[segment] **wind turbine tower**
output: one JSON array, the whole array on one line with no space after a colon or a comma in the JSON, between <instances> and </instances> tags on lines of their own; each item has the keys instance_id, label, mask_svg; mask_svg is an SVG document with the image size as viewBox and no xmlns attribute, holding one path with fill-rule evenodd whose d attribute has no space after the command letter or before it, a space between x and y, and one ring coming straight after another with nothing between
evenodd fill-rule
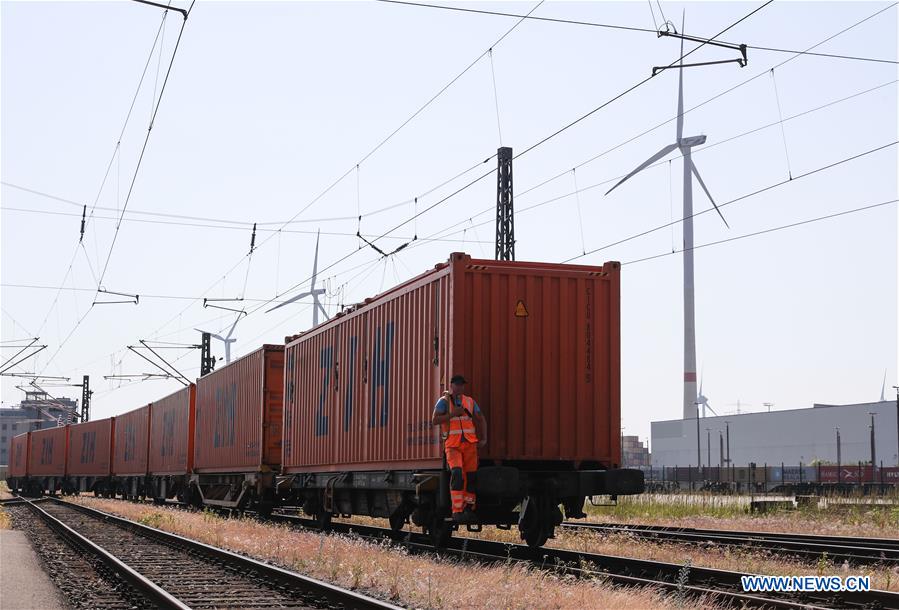
<instances>
[{"instance_id":1,"label":"wind turbine tower","mask_svg":"<svg viewBox=\"0 0 899 610\"><path fill-rule=\"evenodd\" d=\"M676 135L676 141L663 148L627 175L608 191L607 195L630 178L674 151L679 149L683 157L683 260L684 340L684 370L683 419L693 419L697 417L697 390L695 324L693 233L693 205L692 180L694 176L713 205L724 223L728 226L707 188L692 159L691 153L692 147L704 144L706 140L706 135L683 137L683 38L681 38L681 59L678 66L678 93Z\"/></svg>"}]
</instances>

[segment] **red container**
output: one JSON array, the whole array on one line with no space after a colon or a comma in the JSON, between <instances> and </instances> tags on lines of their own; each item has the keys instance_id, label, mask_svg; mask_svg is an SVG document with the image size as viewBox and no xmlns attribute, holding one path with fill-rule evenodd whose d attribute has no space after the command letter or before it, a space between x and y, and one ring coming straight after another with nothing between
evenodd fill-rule
<instances>
[{"instance_id":1,"label":"red container","mask_svg":"<svg viewBox=\"0 0 899 610\"><path fill-rule=\"evenodd\" d=\"M193 464L196 385L192 384L152 404L149 444L149 472L154 475L183 475L191 472Z\"/></svg>"},{"instance_id":2,"label":"red container","mask_svg":"<svg viewBox=\"0 0 899 610\"><path fill-rule=\"evenodd\" d=\"M116 416L114 428L113 459L113 468L112 472L114 476L143 476L147 474L148 466L148 439L151 405L147 405L138 409Z\"/></svg>"},{"instance_id":3,"label":"red container","mask_svg":"<svg viewBox=\"0 0 899 610\"><path fill-rule=\"evenodd\" d=\"M30 432L26 432L15 436L11 440L10 444L9 463L9 477L24 477L28 476L28 461L30 438Z\"/></svg>"},{"instance_id":4,"label":"red container","mask_svg":"<svg viewBox=\"0 0 899 610\"><path fill-rule=\"evenodd\" d=\"M483 460L571 461L575 466L617 467L620 462L620 352L619 263L607 263L602 267L480 260L456 253L445 263L296 338L286 346L284 471L289 472L437 468L442 466L440 431L429 423L434 405L454 373L464 375L469 382L466 391L479 403L488 421L488 445L480 452Z\"/></svg>"},{"instance_id":5,"label":"red container","mask_svg":"<svg viewBox=\"0 0 899 610\"><path fill-rule=\"evenodd\" d=\"M109 418L72 425L69 428L69 438L67 468L66 475L71 476L110 476L112 466L112 449L114 418Z\"/></svg>"},{"instance_id":6,"label":"red container","mask_svg":"<svg viewBox=\"0 0 899 610\"><path fill-rule=\"evenodd\" d=\"M69 426L63 426L32 431L31 435L29 451L28 476L65 476L66 464L68 433Z\"/></svg>"},{"instance_id":7,"label":"red container","mask_svg":"<svg viewBox=\"0 0 899 610\"><path fill-rule=\"evenodd\" d=\"M832 465L822 465L820 468L820 481L834 483L838 482L847 483L853 483L868 482L872 481L873 473L872 469L870 465L843 465L839 467Z\"/></svg>"},{"instance_id":8,"label":"red container","mask_svg":"<svg viewBox=\"0 0 899 610\"><path fill-rule=\"evenodd\" d=\"M281 460L284 360L284 346L264 344L261 348L198 380L196 394L196 422L194 456L194 471L200 473L233 473L277 470Z\"/></svg>"}]
</instances>

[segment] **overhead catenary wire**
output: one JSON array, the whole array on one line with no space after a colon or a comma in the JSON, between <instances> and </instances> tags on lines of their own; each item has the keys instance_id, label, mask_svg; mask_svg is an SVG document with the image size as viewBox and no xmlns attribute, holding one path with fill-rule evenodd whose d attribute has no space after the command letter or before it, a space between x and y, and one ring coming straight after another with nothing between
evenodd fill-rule
<instances>
[{"instance_id":1,"label":"overhead catenary wire","mask_svg":"<svg viewBox=\"0 0 899 610\"><path fill-rule=\"evenodd\" d=\"M561 134L644 84L657 76L655 72L644 79L583 115L533 144L520 153L512 158L517 159ZM673 66L732 28L754 15L774 1L768 0L723 29L715 36L700 43L695 47L670 63L668 67ZM472 186L488 176L493 174L495 170L491 170L466 184L417 213L416 217L420 216L439 206ZM369 242L372 244L382 238L414 220L416 218L408 218ZM346 254L323 269L323 271L330 269L351 257L360 250L357 249ZM281 294L283 295L303 285L312 278L306 278L303 282L297 283ZM249 313L254 313L266 305L260 305Z\"/></svg>"},{"instance_id":2,"label":"overhead catenary wire","mask_svg":"<svg viewBox=\"0 0 899 610\"><path fill-rule=\"evenodd\" d=\"M359 163L370 157L400 130L429 105L466 72L483 56L483 54L476 59L474 63L467 67L411 116L383 140L376 145ZM323 197L346 178L356 165L339 177L283 224L280 228L293 221L308 208ZM481 162L447 180L423 194L419 198L429 195L435 191L463 176L482 164L487 163L495 154ZM502 35L490 48L494 48L512 32L519 25L520 21ZM185 312L186 308L162 325L156 332L165 327ZM233 267L226 272L224 276L228 275L240 264L239 260ZM271 237L267 237L260 245L261 248ZM531 13L542 4L543 0L532 9ZM220 280L216 280L209 289L218 284Z\"/></svg>"},{"instance_id":3,"label":"overhead catenary wire","mask_svg":"<svg viewBox=\"0 0 899 610\"><path fill-rule=\"evenodd\" d=\"M814 175L824 172L899 144L899 139L844 158L794 176L793 178L770 184L717 205L719 209L746 199ZM714 210L716 208L707 208L669 223L666 223L588 251L584 254L574 256L563 261L567 263L572 261L644 236L665 228L673 224L678 224Z\"/></svg>"},{"instance_id":4,"label":"overhead catenary wire","mask_svg":"<svg viewBox=\"0 0 899 610\"><path fill-rule=\"evenodd\" d=\"M385 3L396 4L427 8L504 17L526 19L532 21L602 28L653 34L658 36L660 31L653 11L653 18L656 28L652 29L621 25L568 19L543 17L496 11L481 10L461 7L456 5L452 6L430 4L397 0L376 0ZM890 64L899 64L899 61L895 60L840 54L813 52L809 50L802 51L777 47L747 44L745 48L761 51L805 55L826 58ZM663 25L670 24L662 12ZM893 8L898 3L893 3L884 9ZM736 45L736 43L720 41L724 44ZM657 2L660 12L662 11L661 4ZM651 0L649 5L652 11Z\"/></svg>"},{"instance_id":5,"label":"overhead catenary wire","mask_svg":"<svg viewBox=\"0 0 899 610\"><path fill-rule=\"evenodd\" d=\"M689 250L695 250L768 234L817 222L836 218L860 212L872 210L899 202L897 198L829 214L768 228L753 232L696 245L688 249L680 249L673 252L665 252L624 262L621 265L630 265L670 256Z\"/></svg>"},{"instance_id":6,"label":"overhead catenary wire","mask_svg":"<svg viewBox=\"0 0 899 610\"><path fill-rule=\"evenodd\" d=\"M802 111L785 118L783 122L794 120L881 89L888 86L896 84L899 80L894 79ZM778 125L781 121L774 121L723 139L693 149L692 154L697 154L701 152ZM649 130L644 131L576 165L574 169L579 169L614 150L643 136L675 119L673 118L657 125ZM515 196L519 201L524 197L539 188L568 174L570 169L559 173L528 188ZM520 207L516 211L516 215L565 198L575 193L569 192L530 206ZM453 234L459 234L448 231L468 221L464 220L429 235L424 238L446 237ZM585 187L580 188L580 193L622 179L623 174ZM494 211L495 207L491 206L480 210L474 217L478 217ZM724 93L716 95L694 107L693 110L716 98L720 97ZM653 168L669 162L664 160L651 165L647 169ZM753 80L768 70L748 79ZM737 87L733 87L723 93L733 91ZM683 157L681 155L670 159L675 160Z\"/></svg>"},{"instance_id":7,"label":"overhead catenary wire","mask_svg":"<svg viewBox=\"0 0 899 610\"><path fill-rule=\"evenodd\" d=\"M190 7L184 14L184 18L174 48L158 98L155 105L154 110L142 148L122 210L102 271L99 275L96 294L99 295L102 288L102 283L106 273L121 225L121 219L128 205L139 170L141 163L143 159L155 119L158 112L171 71L180 43L187 20L196 0L192 0ZM44 365L44 371L50 365L79 327L92 309L92 304L78 320L75 325ZM127 116L130 117L137 95L136 93ZM117 155L120 151L121 135L116 147ZM141 79L142 84L149 61L149 57ZM164 20L167 11L163 15ZM128 120L126 117L126 126Z\"/></svg>"},{"instance_id":8,"label":"overhead catenary wire","mask_svg":"<svg viewBox=\"0 0 899 610\"><path fill-rule=\"evenodd\" d=\"M792 174L790 160L785 131L782 109L779 96L774 68L770 70L778 113L783 145L788 172L788 176L792 179Z\"/></svg>"},{"instance_id":9,"label":"overhead catenary wire","mask_svg":"<svg viewBox=\"0 0 899 610\"><path fill-rule=\"evenodd\" d=\"M490 60L490 64L493 87L497 125L499 141L499 146L502 147L503 143L498 97L493 57L493 50L492 48L488 50Z\"/></svg>"},{"instance_id":10,"label":"overhead catenary wire","mask_svg":"<svg viewBox=\"0 0 899 610\"><path fill-rule=\"evenodd\" d=\"M113 236L102 271L99 275L98 290L105 277L118 236L122 219L130 201L139 171L143 161L152 131L171 73L180 45L185 27L196 0L192 0L190 7L184 16L166 72L162 85L159 92L159 97L156 101L144 140L122 208L122 212Z\"/></svg>"}]
</instances>

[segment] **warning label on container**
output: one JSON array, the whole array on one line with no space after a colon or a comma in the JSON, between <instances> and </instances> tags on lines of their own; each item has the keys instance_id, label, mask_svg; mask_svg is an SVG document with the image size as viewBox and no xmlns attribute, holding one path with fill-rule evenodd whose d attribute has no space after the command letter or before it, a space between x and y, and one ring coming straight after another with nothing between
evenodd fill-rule
<instances>
[{"instance_id":1,"label":"warning label on container","mask_svg":"<svg viewBox=\"0 0 899 610\"><path fill-rule=\"evenodd\" d=\"M527 308L522 300L518 300L515 309L514 313L515 317L528 317L529 315Z\"/></svg>"}]
</instances>

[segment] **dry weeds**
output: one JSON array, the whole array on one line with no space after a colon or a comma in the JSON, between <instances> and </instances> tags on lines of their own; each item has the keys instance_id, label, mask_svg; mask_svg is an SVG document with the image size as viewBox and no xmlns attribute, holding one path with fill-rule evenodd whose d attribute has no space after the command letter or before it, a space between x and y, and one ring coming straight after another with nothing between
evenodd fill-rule
<instances>
[{"instance_id":1,"label":"dry weeds","mask_svg":"<svg viewBox=\"0 0 899 610\"><path fill-rule=\"evenodd\" d=\"M689 560L691 565L756 574L773 575L870 575L873 588L899 592L899 569L878 565L858 567L835 563L825 557L814 563L786 559L777 553L760 549L708 544L700 546L656 542L638 538L625 534L604 534L586 531L577 531L557 529L556 538L549 541L546 546L588 553L614 555L681 564ZM482 532L476 533L460 530L453 535L512 543L522 543L517 529L500 530L486 526ZM385 521L362 517L354 517L345 521L384 527Z\"/></svg>"},{"instance_id":2,"label":"dry weeds","mask_svg":"<svg viewBox=\"0 0 899 610\"><path fill-rule=\"evenodd\" d=\"M345 536L316 534L281 525L260 523L250 520L220 517L210 512L191 513L170 508L82 497L74 501L210 544L272 562L319 579L413 608L612 608L633 609L682 607L682 601L654 590L614 588L600 581L588 581L559 577L543 571L516 564L489 567L426 556L411 555L401 549L385 545L380 545ZM709 600L690 601L691 607L715 608Z\"/></svg>"}]
</instances>

